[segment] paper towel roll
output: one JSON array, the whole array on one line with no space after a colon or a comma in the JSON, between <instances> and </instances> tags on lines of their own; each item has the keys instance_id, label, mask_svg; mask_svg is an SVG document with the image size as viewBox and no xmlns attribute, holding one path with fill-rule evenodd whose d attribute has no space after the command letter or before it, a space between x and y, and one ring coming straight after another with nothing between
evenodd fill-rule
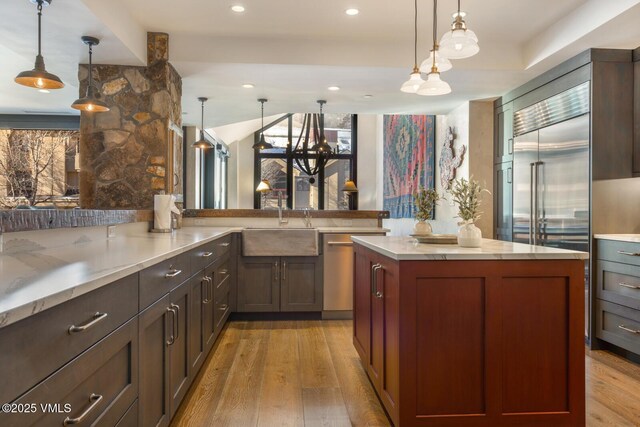
<instances>
[{"instance_id":1,"label":"paper towel roll","mask_svg":"<svg viewBox=\"0 0 640 427\"><path fill-rule=\"evenodd\" d=\"M172 212L179 214L179 210L175 204L175 196L171 195L154 195L154 228L158 230L164 230L171 229L172 220L171 215Z\"/></svg>"}]
</instances>

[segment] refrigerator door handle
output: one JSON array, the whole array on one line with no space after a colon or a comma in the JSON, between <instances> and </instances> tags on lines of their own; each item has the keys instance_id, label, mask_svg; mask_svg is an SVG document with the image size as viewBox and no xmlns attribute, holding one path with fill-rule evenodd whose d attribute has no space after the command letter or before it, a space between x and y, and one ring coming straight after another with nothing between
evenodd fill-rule
<instances>
[{"instance_id":1,"label":"refrigerator door handle","mask_svg":"<svg viewBox=\"0 0 640 427\"><path fill-rule=\"evenodd\" d=\"M529 217L529 244L535 244L534 241L535 222L534 221L534 171L535 163L530 163L530 190L529 194L530 196Z\"/></svg>"},{"instance_id":2,"label":"refrigerator door handle","mask_svg":"<svg viewBox=\"0 0 640 427\"><path fill-rule=\"evenodd\" d=\"M540 231L541 227L540 226L541 221L539 209L539 177L540 173L539 166L544 163L538 160L535 164L535 201L534 214L535 224L534 245L538 245L538 239L542 240L542 235Z\"/></svg>"}]
</instances>

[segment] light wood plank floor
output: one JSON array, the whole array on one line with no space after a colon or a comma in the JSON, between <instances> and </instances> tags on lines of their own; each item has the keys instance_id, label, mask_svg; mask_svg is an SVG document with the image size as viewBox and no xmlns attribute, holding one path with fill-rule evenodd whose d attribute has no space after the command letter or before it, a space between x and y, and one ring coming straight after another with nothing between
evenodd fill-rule
<instances>
[{"instance_id":1,"label":"light wood plank floor","mask_svg":"<svg viewBox=\"0 0 640 427\"><path fill-rule=\"evenodd\" d=\"M241 427L260 426L390 426L389 422L367 378L351 341L351 321L276 321L242 322L235 321L228 323L173 421L172 426L204 427L235 426ZM587 426L640 426L640 367L610 353L587 351L586 364Z\"/></svg>"}]
</instances>

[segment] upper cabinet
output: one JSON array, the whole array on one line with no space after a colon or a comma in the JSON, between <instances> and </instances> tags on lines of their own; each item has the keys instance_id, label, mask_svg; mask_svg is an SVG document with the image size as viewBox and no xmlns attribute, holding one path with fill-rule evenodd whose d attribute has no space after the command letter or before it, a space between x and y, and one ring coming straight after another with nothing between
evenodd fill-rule
<instances>
[{"instance_id":1,"label":"upper cabinet","mask_svg":"<svg viewBox=\"0 0 640 427\"><path fill-rule=\"evenodd\" d=\"M513 103L509 102L496 108L494 118L494 164L498 164L514 160L513 159Z\"/></svg>"}]
</instances>

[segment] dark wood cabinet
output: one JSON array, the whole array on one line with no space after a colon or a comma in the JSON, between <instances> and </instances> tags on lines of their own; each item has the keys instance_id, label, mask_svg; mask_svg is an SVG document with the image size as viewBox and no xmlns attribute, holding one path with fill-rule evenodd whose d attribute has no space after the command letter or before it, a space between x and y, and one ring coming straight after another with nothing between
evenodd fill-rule
<instances>
[{"instance_id":1,"label":"dark wood cabinet","mask_svg":"<svg viewBox=\"0 0 640 427\"><path fill-rule=\"evenodd\" d=\"M243 257L239 266L237 291L238 295L238 312L297 312L322 311L322 266L320 257Z\"/></svg>"},{"instance_id":2,"label":"dark wood cabinet","mask_svg":"<svg viewBox=\"0 0 640 427\"><path fill-rule=\"evenodd\" d=\"M173 326L175 315L170 309L170 296L167 294L140 314L139 319L140 358L143 362L140 366L139 415L139 425L144 426L168 426L171 418L169 372L170 346L173 338Z\"/></svg>"},{"instance_id":3,"label":"dark wood cabinet","mask_svg":"<svg viewBox=\"0 0 640 427\"><path fill-rule=\"evenodd\" d=\"M189 350L188 355L191 372L196 373L198 372L204 361L207 348L206 344L205 319L208 290L209 283L204 278L204 273L202 270L189 280L191 296L189 310L189 336L188 340Z\"/></svg>"},{"instance_id":4,"label":"dark wood cabinet","mask_svg":"<svg viewBox=\"0 0 640 427\"><path fill-rule=\"evenodd\" d=\"M190 317L192 282L186 281L140 314L140 355L142 360L140 374L141 379L139 416L141 425L167 425L186 393L190 384L191 374L189 354L190 340L192 336Z\"/></svg>"},{"instance_id":5,"label":"dark wood cabinet","mask_svg":"<svg viewBox=\"0 0 640 427\"><path fill-rule=\"evenodd\" d=\"M397 261L355 244L354 328L353 342L379 398L396 426L461 426L530 425L585 426L583 313L584 307L584 264L583 260L461 261Z\"/></svg>"},{"instance_id":6,"label":"dark wood cabinet","mask_svg":"<svg viewBox=\"0 0 640 427\"><path fill-rule=\"evenodd\" d=\"M296 312L307 311L322 311L322 267L318 257L282 257L281 262L280 311L292 311Z\"/></svg>"},{"instance_id":7,"label":"dark wood cabinet","mask_svg":"<svg viewBox=\"0 0 640 427\"><path fill-rule=\"evenodd\" d=\"M0 412L0 425L6 427L59 426L83 423L82 425L113 426L122 418L135 400L138 393L138 329L137 318L130 320L81 355L70 362L16 400L16 404L25 405L33 410L27 412L21 411L14 413ZM42 410L41 405L46 406L50 410ZM47 354L39 354L43 359Z\"/></svg>"},{"instance_id":8,"label":"dark wood cabinet","mask_svg":"<svg viewBox=\"0 0 640 427\"><path fill-rule=\"evenodd\" d=\"M634 100L633 113L634 129L633 136L634 140L633 145L633 176L640 176L640 47L634 51L634 92Z\"/></svg>"},{"instance_id":9,"label":"dark wood cabinet","mask_svg":"<svg viewBox=\"0 0 640 427\"><path fill-rule=\"evenodd\" d=\"M499 164L513 160L513 137L513 104L510 102L499 107L495 110L494 117L494 164Z\"/></svg>"},{"instance_id":10,"label":"dark wood cabinet","mask_svg":"<svg viewBox=\"0 0 640 427\"><path fill-rule=\"evenodd\" d=\"M280 311L280 282L279 273L280 257L243 257L240 263L238 271L238 303L237 312L275 312Z\"/></svg>"},{"instance_id":11,"label":"dark wood cabinet","mask_svg":"<svg viewBox=\"0 0 640 427\"><path fill-rule=\"evenodd\" d=\"M497 240L512 241L513 235L513 163L511 161L495 165L494 170L494 223L495 237Z\"/></svg>"}]
</instances>

